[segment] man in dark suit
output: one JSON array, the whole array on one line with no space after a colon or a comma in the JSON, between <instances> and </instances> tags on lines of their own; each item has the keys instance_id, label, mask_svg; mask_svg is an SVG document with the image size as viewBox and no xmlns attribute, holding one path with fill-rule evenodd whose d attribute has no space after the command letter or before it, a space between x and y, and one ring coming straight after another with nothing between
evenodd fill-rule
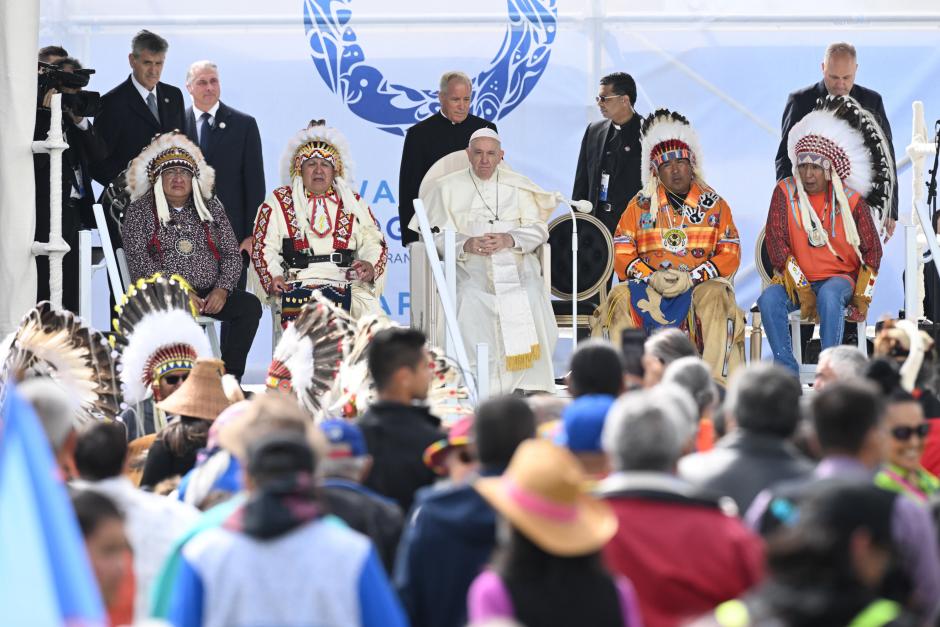
<instances>
[{"instance_id":1,"label":"man in dark suit","mask_svg":"<svg viewBox=\"0 0 940 627\"><path fill-rule=\"evenodd\" d=\"M399 215L402 247L418 240L418 234L407 227L414 215L413 200L417 198L420 185L424 177L437 160L455 151L467 149L471 134L484 126L497 131L495 124L469 113L472 96L472 83L470 78L462 72L447 72L441 78L439 96L441 107L439 112L416 124L407 131L403 147L400 169L399 188Z\"/></svg>"},{"instance_id":2,"label":"man in dark suit","mask_svg":"<svg viewBox=\"0 0 940 627\"><path fill-rule=\"evenodd\" d=\"M132 39L132 52L127 56L133 73L127 79L102 97L100 109L95 119L95 130L107 146L107 156L99 162L93 173L95 179L106 188L152 140L155 135L173 130L183 130L184 107L182 93L178 88L160 82L168 45L167 41L158 35L143 29ZM112 241L117 248L120 243L119 227L112 222L109 226ZM104 208L110 216L109 206Z\"/></svg>"},{"instance_id":3,"label":"man in dark suit","mask_svg":"<svg viewBox=\"0 0 940 627\"><path fill-rule=\"evenodd\" d=\"M787 138L792 127L815 108L816 101L829 95L848 95L858 101L861 106L874 115L892 148L892 160L894 156L892 135L890 125L885 111L881 95L875 91L856 84L855 79L858 66L856 48L847 42L839 42L828 45L821 67L823 78L820 82L789 94L781 122L782 136L776 159L776 179L780 180L795 175L787 151ZM895 187L891 208L891 215L887 222L887 239L893 235L898 214L898 193Z\"/></svg>"},{"instance_id":4,"label":"man in dark suit","mask_svg":"<svg viewBox=\"0 0 940 627\"><path fill-rule=\"evenodd\" d=\"M588 199L593 205L592 214L604 223L613 236L620 218L630 201L641 188L641 165L640 130L642 119L634 110L637 91L634 79L628 73L618 72L601 78L598 95L595 99L602 115L605 119L588 125L582 141L571 199L579 200Z\"/></svg>"},{"instance_id":5,"label":"man in dark suit","mask_svg":"<svg viewBox=\"0 0 940 627\"><path fill-rule=\"evenodd\" d=\"M193 100L193 106L186 110L184 120L184 132L201 149L208 164L214 168L216 193L225 208L242 253L250 255L255 215L265 196L265 188L260 134L255 118L230 107L220 101L220 83L217 65L209 61L197 61L190 66L186 79L186 87ZM245 289L246 273L243 269L238 288Z\"/></svg>"}]
</instances>

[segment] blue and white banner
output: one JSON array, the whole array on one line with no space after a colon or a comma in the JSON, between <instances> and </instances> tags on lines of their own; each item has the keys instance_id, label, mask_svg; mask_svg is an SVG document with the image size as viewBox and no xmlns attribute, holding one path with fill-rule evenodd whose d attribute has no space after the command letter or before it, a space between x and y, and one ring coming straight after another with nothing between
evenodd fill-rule
<instances>
[{"instance_id":1,"label":"blue and white banner","mask_svg":"<svg viewBox=\"0 0 940 627\"><path fill-rule=\"evenodd\" d=\"M269 0L261 5L243 0L191 2L169 0L128 3L113 0L43 1L40 45L60 44L96 71L90 87L105 92L127 77L129 41L139 28L153 29L171 42L162 80L184 88L185 71L194 60L209 59L219 64L223 102L257 117L262 136L267 188L279 185L278 165L287 139L311 119L324 118L347 134L356 166L356 186L378 217L390 244L389 275L382 304L393 318L407 323L410 303L406 253L400 246L397 187L403 133L410 125L437 111L437 82L444 71L460 69L474 78L474 112L497 122L509 163L547 189L570 193L581 139L587 123L600 118L593 100L600 76L618 70L630 72L638 82L638 112L644 115L662 105L688 116L700 134L706 179L729 202L742 237L743 264L735 279L738 302L747 310L760 292L760 280L753 268L754 242L764 222L774 183L774 159L779 140L780 118L788 93L821 80L822 51L830 41L849 40L859 48L858 83L881 92L891 122L898 159L903 159L911 134L911 101L924 100L929 127L940 114L940 61L934 52L940 43L940 13L932 1L905 2L904 13L833 18L860 10L854 1L793 2L756 14L753 2L690 0L641 6L625 0L596 3L567 0L482 0L468 4L378 0ZM888 245L869 320L902 308L903 249L900 232ZM248 381L258 380L270 356L270 328L263 324L250 357ZM911 215L910 169L899 175L901 218ZM94 322L105 327L103 307Z\"/></svg>"}]
</instances>

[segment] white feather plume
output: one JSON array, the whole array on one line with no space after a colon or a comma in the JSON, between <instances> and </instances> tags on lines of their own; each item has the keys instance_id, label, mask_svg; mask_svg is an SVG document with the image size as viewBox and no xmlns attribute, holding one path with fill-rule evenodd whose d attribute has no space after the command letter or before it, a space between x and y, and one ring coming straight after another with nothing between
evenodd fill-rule
<instances>
[{"instance_id":1,"label":"white feather plume","mask_svg":"<svg viewBox=\"0 0 940 627\"><path fill-rule=\"evenodd\" d=\"M151 355L162 347L173 344L187 344L193 347L198 357L212 357L212 350L204 331L189 312L181 310L160 310L148 314L136 325L127 345L122 352L121 359L122 369L120 375L125 403L132 405L146 399L151 392L151 388L142 381L145 366Z\"/></svg>"},{"instance_id":2,"label":"white feather plume","mask_svg":"<svg viewBox=\"0 0 940 627\"><path fill-rule=\"evenodd\" d=\"M658 111L641 139L641 173L643 189L647 187L652 173L650 156L653 148L665 141L672 140L678 140L688 145L692 156L691 161L695 178L704 182L704 174L701 148L697 134L689 124L685 124L674 119L669 115Z\"/></svg>"},{"instance_id":3,"label":"white feather plume","mask_svg":"<svg viewBox=\"0 0 940 627\"><path fill-rule=\"evenodd\" d=\"M846 121L837 117L829 110L816 110L808 114L791 129L787 139L788 156L795 169L797 162L796 145L799 140L810 135L817 135L825 138L837 145L845 154L849 162L850 174L842 180L844 185L865 196L871 191L873 176L869 151L865 144L863 135Z\"/></svg>"},{"instance_id":4,"label":"white feather plume","mask_svg":"<svg viewBox=\"0 0 940 627\"><path fill-rule=\"evenodd\" d=\"M304 129L295 134L288 143L281 159L280 170L282 184L289 185L291 181L290 170L296 151L303 145L312 141L322 141L331 145L337 150L343 169L342 177L352 189L354 182L354 163L351 157L348 141L338 129L321 125Z\"/></svg>"},{"instance_id":5,"label":"white feather plume","mask_svg":"<svg viewBox=\"0 0 940 627\"><path fill-rule=\"evenodd\" d=\"M212 196L214 188L215 171L206 161L200 149L182 133L172 132L159 135L133 160L128 168L126 178L132 201L144 196L152 187L148 173L148 167L150 163L156 156L173 147L178 147L190 154L196 160L198 185L204 199L209 200Z\"/></svg>"}]
</instances>

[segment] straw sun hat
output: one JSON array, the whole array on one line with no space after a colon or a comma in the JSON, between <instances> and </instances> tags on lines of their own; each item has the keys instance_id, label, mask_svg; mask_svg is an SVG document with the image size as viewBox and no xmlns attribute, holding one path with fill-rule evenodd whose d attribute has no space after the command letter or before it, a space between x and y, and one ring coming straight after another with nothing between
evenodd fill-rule
<instances>
[{"instance_id":1,"label":"straw sun hat","mask_svg":"<svg viewBox=\"0 0 940 627\"><path fill-rule=\"evenodd\" d=\"M198 359L189 375L179 388L157 406L168 414L186 416L210 421L214 421L219 414L231 404L225 394L222 383L222 376L224 372L224 365L221 360L213 359Z\"/></svg>"},{"instance_id":2,"label":"straw sun hat","mask_svg":"<svg viewBox=\"0 0 940 627\"><path fill-rule=\"evenodd\" d=\"M611 539L617 530L617 518L605 502L594 499L583 492L584 476L576 459L569 451L546 440L527 440L519 446L506 471L501 477L481 478L474 483L475 489L505 518L536 545L549 553L560 556L578 556L598 551Z\"/></svg>"}]
</instances>

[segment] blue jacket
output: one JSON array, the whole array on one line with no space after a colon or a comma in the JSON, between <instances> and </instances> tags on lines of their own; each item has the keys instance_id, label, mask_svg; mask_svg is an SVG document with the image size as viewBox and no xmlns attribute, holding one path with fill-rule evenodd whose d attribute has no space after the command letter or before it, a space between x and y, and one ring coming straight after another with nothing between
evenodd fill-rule
<instances>
[{"instance_id":1,"label":"blue jacket","mask_svg":"<svg viewBox=\"0 0 940 627\"><path fill-rule=\"evenodd\" d=\"M471 485L460 486L423 492L416 503L406 525L398 551L394 574L394 583L413 627L463 627L467 621L466 597L471 583L488 562L496 543L496 513ZM480 474L499 475L500 470Z\"/></svg>"}]
</instances>

